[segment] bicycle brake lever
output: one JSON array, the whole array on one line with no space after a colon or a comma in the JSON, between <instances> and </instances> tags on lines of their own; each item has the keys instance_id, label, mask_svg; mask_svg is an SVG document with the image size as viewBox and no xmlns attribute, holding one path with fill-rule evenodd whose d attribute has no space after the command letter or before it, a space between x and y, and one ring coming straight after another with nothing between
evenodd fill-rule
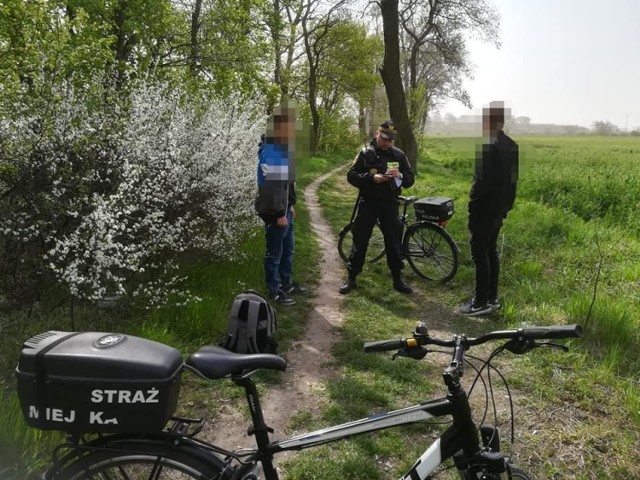
<instances>
[{"instance_id":1,"label":"bicycle brake lever","mask_svg":"<svg viewBox=\"0 0 640 480\"><path fill-rule=\"evenodd\" d=\"M569 348L564 345L551 342L537 342L536 347L543 347L556 348L561 350L565 352L569 352Z\"/></svg>"},{"instance_id":2,"label":"bicycle brake lever","mask_svg":"<svg viewBox=\"0 0 640 480\"><path fill-rule=\"evenodd\" d=\"M525 338L519 339L515 338L504 344L504 348L511 352L515 354L523 354L529 351L538 346L534 340Z\"/></svg>"},{"instance_id":3,"label":"bicycle brake lever","mask_svg":"<svg viewBox=\"0 0 640 480\"><path fill-rule=\"evenodd\" d=\"M398 357L405 357L412 358L418 360L423 359L429 351L428 349L422 346L415 347L405 347L398 350L392 357L393 361Z\"/></svg>"}]
</instances>

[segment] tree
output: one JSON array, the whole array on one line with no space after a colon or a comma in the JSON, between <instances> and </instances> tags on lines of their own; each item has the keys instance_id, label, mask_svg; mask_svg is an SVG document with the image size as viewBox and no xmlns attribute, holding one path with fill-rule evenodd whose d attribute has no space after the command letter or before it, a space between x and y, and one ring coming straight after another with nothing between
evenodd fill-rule
<instances>
[{"instance_id":1,"label":"tree","mask_svg":"<svg viewBox=\"0 0 640 480\"><path fill-rule=\"evenodd\" d=\"M437 101L452 98L461 101L465 106L471 107L469 96L462 86L462 78L470 76L471 71L467 57L463 32L469 32L498 46L499 16L484 0L428 0L427 2L415 0L402 0L399 16L403 32L403 47L406 52L404 68L405 72L405 87L409 97L409 114L414 128L418 131L422 131L426 122L429 107Z\"/></svg>"},{"instance_id":2,"label":"tree","mask_svg":"<svg viewBox=\"0 0 640 480\"><path fill-rule=\"evenodd\" d=\"M598 135L602 135L606 136L618 133L619 130L617 126L613 124L609 121L594 121L592 125L592 130L594 134Z\"/></svg>"},{"instance_id":3,"label":"tree","mask_svg":"<svg viewBox=\"0 0 640 480\"><path fill-rule=\"evenodd\" d=\"M413 168L417 173L417 143L412 128L408 113L407 103L400 70L399 20L398 0L380 0L379 4L382 14L384 38L384 59L380 72L385 88L389 104L389 112L398 129L398 144L405 152Z\"/></svg>"},{"instance_id":4,"label":"tree","mask_svg":"<svg viewBox=\"0 0 640 480\"><path fill-rule=\"evenodd\" d=\"M343 116L341 110L351 99L359 104L367 102L375 86L380 82L374 70L383 47L377 37L368 37L363 26L355 23L345 16L336 16L334 20L329 17L321 18L317 24L309 26L303 21L304 42L307 62L301 65L300 76L306 79L305 97L312 119L312 148L323 143L324 130L323 123L334 118L338 120Z\"/></svg>"}]
</instances>

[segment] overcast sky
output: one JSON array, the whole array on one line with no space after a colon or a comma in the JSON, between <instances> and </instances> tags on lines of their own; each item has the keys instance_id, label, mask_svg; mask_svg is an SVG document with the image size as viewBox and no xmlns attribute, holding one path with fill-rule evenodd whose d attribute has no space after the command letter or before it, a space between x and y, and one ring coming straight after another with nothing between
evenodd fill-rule
<instances>
[{"instance_id":1,"label":"overcast sky","mask_svg":"<svg viewBox=\"0 0 640 480\"><path fill-rule=\"evenodd\" d=\"M475 66L473 79L469 79L465 85L471 97L475 112L492 100L506 100L510 105L514 115L531 117L533 123L575 124L589 127L595 120L608 120L622 128L640 127L640 0L489 0L501 14L500 49L472 40L467 41L470 57ZM449 102L440 109L441 113L466 114L472 113L458 102Z\"/></svg>"}]
</instances>

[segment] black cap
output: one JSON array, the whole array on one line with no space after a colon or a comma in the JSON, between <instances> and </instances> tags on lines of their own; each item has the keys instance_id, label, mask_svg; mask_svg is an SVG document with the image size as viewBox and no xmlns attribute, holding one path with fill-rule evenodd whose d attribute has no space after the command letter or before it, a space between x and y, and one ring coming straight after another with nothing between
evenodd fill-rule
<instances>
[{"instance_id":1,"label":"black cap","mask_svg":"<svg viewBox=\"0 0 640 480\"><path fill-rule=\"evenodd\" d=\"M378 130L383 138L391 140L395 140L397 132L396 128L394 124L391 120L386 120L379 126Z\"/></svg>"}]
</instances>

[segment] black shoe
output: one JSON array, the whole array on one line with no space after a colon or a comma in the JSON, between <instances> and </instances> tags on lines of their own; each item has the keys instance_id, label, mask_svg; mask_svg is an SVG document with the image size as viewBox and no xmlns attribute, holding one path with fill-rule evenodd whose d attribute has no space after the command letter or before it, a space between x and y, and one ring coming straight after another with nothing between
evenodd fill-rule
<instances>
[{"instance_id":1,"label":"black shoe","mask_svg":"<svg viewBox=\"0 0 640 480\"><path fill-rule=\"evenodd\" d=\"M405 294L409 294L413 293L413 289L408 285L401 279L395 279L393 283L393 288L397 291Z\"/></svg>"},{"instance_id":2,"label":"black shoe","mask_svg":"<svg viewBox=\"0 0 640 480\"><path fill-rule=\"evenodd\" d=\"M480 303L475 301L477 300L472 299L457 310L457 313L461 315L473 317L478 316L490 314L493 310L489 303Z\"/></svg>"},{"instance_id":3,"label":"black shoe","mask_svg":"<svg viewBox=\"0 0 640 480\"><path fill-rule=\"evenodd\" d=\"M276 292L271 294L270 297L271 300L282 305L288 306L295 305L296 301L292 298L290 297L280 289Z\"/></svg>"},{"instance_id":4,"label":"black shoe","mask_svg":"<svg viewBox=\"0 0 640 480\"><path fill-rule=\"evenodd\" d=\"M347 294L356 287L356 281L355 277L350 276L340 288L339 291L340 294Z\"/></svg>"},{"instance_id":5,"label":"black shoe","mask_svg":"<svg viewBox=\"0 0 640 480\"><path fill-rule=\"evenodd\" d=\"M281 290L288 295L295 294L303 294L307 292L308 288L302 285L300 285L294 282L293 282L289 284L281 287Z\"/></svg>"},{"instance_id":6,"label":"black shoe","mask_svg":"<svg viewBox=\"0 0 640 480\"><path fill-rule=\"evenodd\" d=\"M488 303L492 310L495 311L499 310L501 307L501 305L497 299L493 299L495 300L489 300Z\"/></svg>"}]
</instances>

